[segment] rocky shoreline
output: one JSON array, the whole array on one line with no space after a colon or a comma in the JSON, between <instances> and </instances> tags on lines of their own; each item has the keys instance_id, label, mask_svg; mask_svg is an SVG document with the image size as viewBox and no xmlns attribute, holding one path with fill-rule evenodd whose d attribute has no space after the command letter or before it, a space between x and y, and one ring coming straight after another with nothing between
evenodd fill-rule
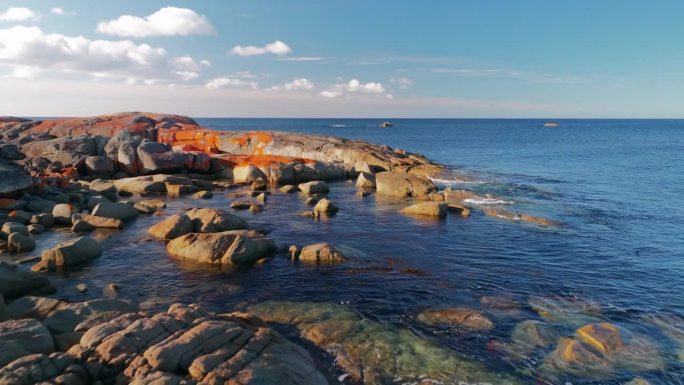
<instances>
[{"instance_id":1,"label":"rocky shoreline","mask_svg":"<svg viewBox=\"0 0 684 385\"><path fill-rule=\"evenodd\" d=\"M446 384L468 383L517 384L519 379L491 372L485 365L414 335L410 330L393 330L340 306L316 303L270 302L250 306L246 311L218 315L196 304L172 304L164 311L116 299L117 283L106 286L104 298L74 303L42 296L55 292L48 273L72 268L102 255L98 230L126 231L127 223L138 216L159 216L147 233L158 242L165 242L168 257L208 266L252 266L280 251L294 260L315 265L343 263L354 257L324 241L308 245L281 245L230 210L264 211L270 193L300 193L312 209L300 214L315 219L334 216L340 208L327 196L331 188L326 181L353 180L359 195L376 194L410 201L400 213L428 220L439 220L449 215L468 218L473 208L466 203L476 195L464 190L440 189L430 178L438 176L444 169L418 154L356 140L278 132L212 131L183 116L145 113L124 113L97 117L35 121L16 118L0 118L0 256L14 263L0 263L0 385L42 383L68 384L113 383L158 384L334 384L337 377L321 366L301 344L288 340L270 326L294 327L301 339L329 355L344 374L336 382L375 384L395 383ZM513 356L558 343L543 365L553 371L611 370L624 367L654 370L662 367L662 357L649 341L624 337L616 326L589 317L572 337L557 335L549 324L524 322L514 331L513 342L491 343L491 350ZM484 313L465 308L427 309L416 317L424 325L485 332L494 326ZM33 235L53 229L71 229L72 238L43 251L39 259L26 254L37 248ZM546 227L562 226L548 219L497 209L484 209L483 215ZM192 197L198 205L175 215L165 215L166 200L182 196ZM221 191L234 199L226 210L202 207L202 201ZM536 304L540 315L558 312L557 302ZM497 308L518 308L501 299L489 298L486 303ZM33 262L30 272L18 265ZM650 360L636 359L647 354Z\"/></svg>"}]
</instances>

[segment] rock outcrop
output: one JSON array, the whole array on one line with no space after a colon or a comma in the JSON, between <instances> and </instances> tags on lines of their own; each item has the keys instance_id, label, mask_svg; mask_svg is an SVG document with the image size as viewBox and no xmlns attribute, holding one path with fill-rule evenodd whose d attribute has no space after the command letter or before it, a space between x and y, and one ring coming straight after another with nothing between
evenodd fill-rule
<instances>
[{"instance_id":1,"label":"rock outcrop","mask_svg":"<svg viewBox=\"0 0 684 385\"><path fill-rule=\"evenodd\" d=\"M236 230L216 233L190 233L174 239L167 246L167 251L171 256L192 261L214 265L249 264L266 257L276 249L275 242L271 239L255 231L245 230Z\"/></svg>"},{"instance_id":2,"label":"rock outcrop","mask_svg":"<svg viewBox=\"0 0 684 385\"><path fill-rule=\"evenodd\" d=\"M171 216L153 226L148 230L149 234L157 238L171 240L190 233L213 233L234 230L241 230L247 228L247 222L242 218L219 209L205 208L195 208L184 212L186 213Z\"/></svg>"},{"instance_id":3,"label":"rock outcrop","mask_svg":"<svg viewBox=\"0 0 684 385\"><path fill-rule=\"evenodd\" d=\"M63 242L51 249L44 251L41 256L41 261L31 268L36 271L52 271L60 268L64 268L79 264L95 258L101 255L102 251L98 242L87 236L83 236L78 238Z\"/></svg>"},{"instance_id":4,"label":"rock outcrop","mask_svg":"<svg viewBox=\"0 0 684 385\"><path fill-rule=\"evenodd\" d=\"M55 289L51 284L48 278L41 274L20 270L15 266L8 264L4 262L0 262L0 294L5 298L12 298L33 293L49 293L54 291Z\"/></svg>"},{"instance_id":5,"label":"rock outcrop","mask_svg":"<svg viewBox=\"0 0 684 385\"><path fill-rule=\"evenodd\" d=\"M382 172L375 175L377 193L402 198L414 197L427 199L429 193L437 190L436 185L426 178L414 175L404 174L400 174L392 172Z\"/></svg>"}]
</instances>

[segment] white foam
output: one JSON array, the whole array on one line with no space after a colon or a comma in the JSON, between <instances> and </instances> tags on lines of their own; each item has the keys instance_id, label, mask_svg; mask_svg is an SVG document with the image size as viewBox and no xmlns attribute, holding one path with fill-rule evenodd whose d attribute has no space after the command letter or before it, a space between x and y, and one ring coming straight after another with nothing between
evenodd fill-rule
<instances>
[{"instance_id":1,"label":"white foam","mask_svg":"<svg viewBox=\"0 0 684 385\"><path fill-rule=\"evenodd\" d=\"M342 124L332 124L330 125L329 126L329 127L340 128L348 127L346 125Z\"/></svg>"},{"instance_id":2,"label":"white foam","mask_svg":"<svg viewBox=\"0 0 684 385\"><path fill-rule=\"evenodd\" d=\"M450 185L448 184L481 184L486 182L476 180L458 179L452 179L432 178L427 178L430 179L430 180L435 183L444 184Z\"/></svg>"},{"instance_id":3,"label":"white foam","mask_svg":"<svg viewBox=\"0 0 684 385\"><path fill-rule=\"evenodd\" d=\"M484 197L470 198L464 200L464 203L468 203L476 205L494 205L511 204L515 203L512 201L503 199L489 196Z\"/></svg>"}]
</instances>

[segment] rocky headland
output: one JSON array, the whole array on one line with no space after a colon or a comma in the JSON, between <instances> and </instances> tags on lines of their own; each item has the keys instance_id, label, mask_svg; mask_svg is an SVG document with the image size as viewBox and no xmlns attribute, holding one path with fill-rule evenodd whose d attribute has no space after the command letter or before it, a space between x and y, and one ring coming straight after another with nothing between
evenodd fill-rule
<instances>
[{"instance_id":1,"label":"rocky headland","mask_svg":"<svg viewBox=\"0 0 684 385\"><path fill-rule=\"evenodd\" d=\"M360 141L326 136L277 132L214 131L184 116L144 113L124 113L96 117L34 121L17 118L0 118L0 255L6 262L0 262L0 385L43 383L66 384L308 384L467 383L520 384L520 379L497 373L475 359L467 358L408 329L396 330L356 313L344 306L310 302L264 302L230 313L211 312L188 298L185 304L174 303L161 310L116 299L117 283L108 284L101 299L73 302L55 298L51 274L76 267L103 255L98 230L126 231L129 222L139 216L159 217L147 232L157 242L165 242L168 257L209 267L251 266L279 252L294 261L314 265L343 264L355 257L323 239L310 245L279 245L265 232L252 226L234 210L264 211L271 193L303 195L311 210L300 214L314 219L327 218L344 209L328 197L333 180L353 180L359 195L376 194L407 202L401 214L435 222L449 216L468 217L476 209L467 202L477 196L471 191L442 189L430 179L444 170L420 154ZM535 311L544 320L523 320L513 329L510 341L490 340L488 350L505 355L514 364L545 348L541 379L553 379L557 373L591 373L598 376L618 369L655 370L664 367L662 354L649 339L628 333L573 303L531 297L524 306L507 298L482 298L483 306L497 312ZM496 326L491 316L475 309L458 307L426 309L415 315L416 322L431 330L454 329L464 333L485 333ZM554 228L562 224L540 217L485 208L482 215ZM27 254L36 249L36 234L57 229L71 232L70 238L43 251L39 258ZM168 200L191 196L197 206L172 216L164 213ZM225 189L234 200L223 209L202 207L202 201ZM677 337L682 331L667 320L652 321ZM559 312L566 328L572 320L570 336L558 333ZM285 328L298 336L290 340L279 332Z\"/></svg>"}]
</instances>

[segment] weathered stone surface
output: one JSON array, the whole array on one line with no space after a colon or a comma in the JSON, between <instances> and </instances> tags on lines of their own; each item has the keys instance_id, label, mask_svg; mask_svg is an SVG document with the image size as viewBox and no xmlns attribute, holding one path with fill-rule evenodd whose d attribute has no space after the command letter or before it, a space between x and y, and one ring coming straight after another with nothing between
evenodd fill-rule
<instances>
[{"instance_id":1,"label":"weathered stone surface","mask_svg":"<svg viewBox=\"0 0 684 385\"><path fill-rule=\"evenodd\" d=\"M96 205L92 211L93 216L115 219L121 220L125 220L134 218L139 215L139 211L130 204L118 202L113 202L103 201Z\"/></svg>"},{"instance_id":2,"label":"weathered stone surface","mask_svg":"<svg viewBox=\"0 0 684 385\"><path fill-rule=\"evenodd\" d=\"M163 182L153 181L151 176L145 176L141 177L125 178L114 181L114 185L118 191L125 191L131 193L166 193L166 184Z\"/></svg>"},{"instance_id":3,"label":"weathered stone surface","mask_svg":"<svg viewBox=\"0 0 684 385\"><path fill-rule=\"evenodd\" d=\"M123 229L124 225L123 221L119 219L103 217L101 216L82 214L74 214L72 217L72 222L81 221L86 223L90 225L94 228L104 228Z\"/></svg>"},{"instance_id":4,"label":"weathered stone surface","mask_svg":"<svg viewBox=\"0 0 684 385\"><path fill-rule=\"evenodd\" d=\"M36 248L36 244L34 240L23 234L14 232L10 234L7 241L9 253L23 253L31 251Z\"/></svg>"},{"instance_id":5,"label":"weathered stone surface","mask_svg":"<svg viewBox=\"0 0 684 385\"><path fill-rule=\"evenodd\" d=\"M23 385L30 385L40 383L47 383L75 385L86 385L99 383L99 380L111 380L111 373L99 363L91 362L84 362L72 356L62 353L53 353L48 356L44 354L33 354L22 357L14 361L0 370L0 384Z\"/></svg>"},{"instance_id":6,"label":"weathered stone surface","mask_svg":"<svg viewBox=\"0 0 684 385\"><path fill-rule=\"evenodd\" d=\"M33 179L20 168L0 158L0 180L4 181L0 185L0 197L11 197L21 193L30 188L33 184Z\"/></svg>"},{"instance_id":7,"label":"weathered stone surface","mask_svg":"<svg viewBox=\"0 0 684 385\"><path fill-rule=\"evenodd\" d=\"M71 204L67 203L62 203L64 204L59 204L55 205L53 209L52 214L56 223L66 225L71 225L71 219L72 215L78 212L75 206Z\"/></svg>"},{"instance_id":8,"label":"weathered stone surface","mask_svg":"<svg viewBox=\"0 0 684 385\"><path fill-rule=\"evenodd\" d=\"M492 329L495 326L489 318L477 310L465 308L445 308L441 309L431 309L423 311L417 316L417 320L428 325L441 326L462 327L470 330L479 331L484 331Z\"/></svg>"},{"instance_id":9,"label":"weathered stone surface","mask_svg":"<svg viewBox=\"0 0 684 385\"><path fill-rule=\"evenodd\" d=\"M369 173L364 172L360 172L356 182L356 186L362 188L375 188L376 186L376 180L374 175Z\"/></svg>"},{"instance_id":10,"label":"weathered stone surface","mask_svg":"<svg viewBox=\"0 0 684 385\"><path fill-rule=\"evenodd\" d=\"M309 263L332 264L345 262L348 258L340 251L332 245L325 243L320 243L303 247L300 253L293 253L297 257L294 259Z\"/></svg>"},{"instance_id":11,"label":"weathered stone surface","mask_svg":"<svg viewBox=\"0 0 684 385\"><path fill-rule=\"evenodd\" d=\"M43 225L39 224L31 224L27 226L27 229L30 234L37 234L42 233L45 229L45 227Z\"/></svg>"},{"instance_id":12,"label":"weathered stone surface","mask_svg":"<svg viewBox=\"0 0 684 385\"><path fill-rule=\"evenodd\" d=\"M48 227L52 227L54 224L54 216L50 213L46 213L42 214L39 214L33 215L30 221L33 224L39 224L47 228Z\"/></svg>"},{"instance_id":13,"label":"weathered stone surface","mask_svg":"<svg viewBox=\"0 0 684 385\"><path fill-rule=\"evenodd\" d=\"M199 191L191 196L194 198L195 199L211 199L213 196L213 192L209 191L201 190L203 191Z\"/></svg>"},{"instance_id":14,"label":"weathered stone surface","mask_svg":"<svg viewBox=\"0 0 684 385\"><path fill-rule=\"evenodd\" d=\"M83 236L78 238L60 243L55 247L42 253L40 262L34 266L35 270L45 270L50 271L59 268L72 266L98 257L102 252L101 248L98 242L86 236Z\"/></svg>"},{"instance_id":15,"label":"weathered stone surface","mask_svg":"<svg viewBox=\"0 0 684 385\"><path fill-rule=\"evenodd\" d=\"M490 373L484 365L456 354L453 350L439 346L428 340L418 337L409 330L386 325L361 317L346 307L324 303L266 302L249 307L249 311L267 321L296 327L300 336L333 355L337 364L350 375L351 379L369 385L393 383L397 378L406 383L440 383L449 384L470 383L517 384L516 380L507 376Z\"/></svg>"},{"instance_id":16,"label":"weathered stone surface","mask_svg":"<svg viewBox=\"0 0 684 385\"><path fill-rule=\"evenodd\" d=\"M323 181L310 181L312 182L302 183L297 186L302 193L311 195L316 194L325 194L330 191L328 185Z\"/></svg>"},{"instance_id":17,"label":"weathered stone surface","mask_svg":"<svg viewBox=\"0 0 684 385\"><path fill-rule=\"evenodd\" d=\"M36 292L49 293L54 291L54 288L51 284L48 278L41 274L34 273L29 271L21 271L15 266L0 261L0 294L6 298L12 298Z\"/></svg>"},{"instance_id":18,"label":"weathered stone surface","mask_svg":"<svg viewBox=\"0 0 684 385\"><path fill-rule=\"evenodd\" d=\"M194 231L194 223L187 215L173 215L156 224L148 229L149 234L157 238L171 240Z\"/></svg>"},{"instance_id":19,"label":"weathered stone surface","mask_svg":"<svg viewBox=\"0 0 684 385\"><path fill-rule=\"evenodd\" d=\"M236 200L232 202L231 202L230 206L232 209L239 210L244 210L249 209L253 204L254 206L255 202L248 200Z\"/></svg>"},{"instance_id":20,"label":"weathered stone surface","mask_svg":"<svg viewBox=\"0 0 684 385\"><path fill-rule=\"evenodd\" d=\"M98 175L109 174L114 172L114 161L110 158L106 156L88 156L85 160L85 165L87 170L90 175Z\"/></svg>"},{"instance_id":21,"label":"weathered stone surface","mask_svg":"<svg viewBox=\"0 0 684 385\"><path fill-rule=\"evenodd\" d=\"M447 214L447 204L439 202L431 202L422 202L414 204L399 211L402 213L409 215L423 216L439 218L445 218Z\"/></svg>"},{"instance_id":22,"label":"weathered stone surface","mask_svg":"<svg viewBox=\"0 0 684 385\"><path fill-rule=\"evenodd\" d=\"M456 204L450 203L448 203L447 206L448 211L453 212L461 216L462 217L469 217L471 212L470 209L464 206Z\"/></svg>"},{"instance_id":23,"label":"weathered stone surface","mask_svg":"<svg viewBox=\"0 0 684 385\"><path fill-rule=\"evenodd\" d=\"M49 331L41 322L31 319L22 319L20 320L9 320L4 322L0 322L0 367L3 367L16 359L28 355L38 353L52 353L55 349L53 338Z\"/></svg>"},{"instance_id":24,"label":"weathered stone surface","mask_svg":"<svg viewBox=\"0 0 684 385\"><path fill-rule=\"evenodd\" d=\"M298 187L291 185L285 185L281 187L278 190L284 193L292 193L298 191L299 191Z\"/></svg>"},{"instance_id":25,"label":"weathered stone surface","mask_svg":"<svg viewBox=\"0 0 684 385\"><path fill-rule=\"evenodd\" d=\"M381 194L395 196L401 198L413 197L418 198L426 198L429 193L437 190L436 185L428 179L418 176L405 174L401 174L389 172L382 172L375 175L376 179L376 191Z\"/></svg>"},{"instance_id":26,"label":"weathered stone surface","mask_svg":"<svg viewBox=\"0 0 684 385\"><path fill-rule=\"evenodd\" d=\"M266 257L275 250L275 242L259 233L254 231L239 230L216 233L191 233L172 240L167 246L168 253L175 257L215 265L248 264Z\"/></svg>"},{"instance_id":27,"label":"weathered stone surface","mask_svg":"<svg viewBox=\"0 0 684 385\"><path fill-rule=\"evenodd\" d=\"M318 201L314 207L314 211L315 211L319 213L332 214L338 211L339 211L338 207L336 206L326 198L324 198L319 201Z\"/></svg>"},{"instance_id":28,"label":"weathered stone surface","mask_svg":"<svg viewBox=\"0 0 684 385\"><path fill-rule=\"evenodd\" d=\"M169 151L171 149L160 143L144 140L137 148L137 154L142 166L141 172L145 174L167 172L179 171L187 166L189 162L188 154L179 152Z\"/></svg>"},{"instance_id":29,"label":"weathered stone surface","mask_svg":"<svg viewBox=\"0 0 684 385\"><path fill-rule=\"evenodd\" d=\"M250 188L253 191L265 191L268 187L267 181L261 177L259 177L251 183Z\"/></svg>"},{"instance_id":30,"label":"weathered stone surface","mask_svg":"<svg viewBox=\"0 0 684 385\"><path fill-rule=\"evenodd\" d=\"M29 234L28 227L25 225L21 223L15 222L7 222L2 225L2 232L6 235L8 235L14 233L19 233L24 235L28 235Z\"/></svg>"}]
</instances>

